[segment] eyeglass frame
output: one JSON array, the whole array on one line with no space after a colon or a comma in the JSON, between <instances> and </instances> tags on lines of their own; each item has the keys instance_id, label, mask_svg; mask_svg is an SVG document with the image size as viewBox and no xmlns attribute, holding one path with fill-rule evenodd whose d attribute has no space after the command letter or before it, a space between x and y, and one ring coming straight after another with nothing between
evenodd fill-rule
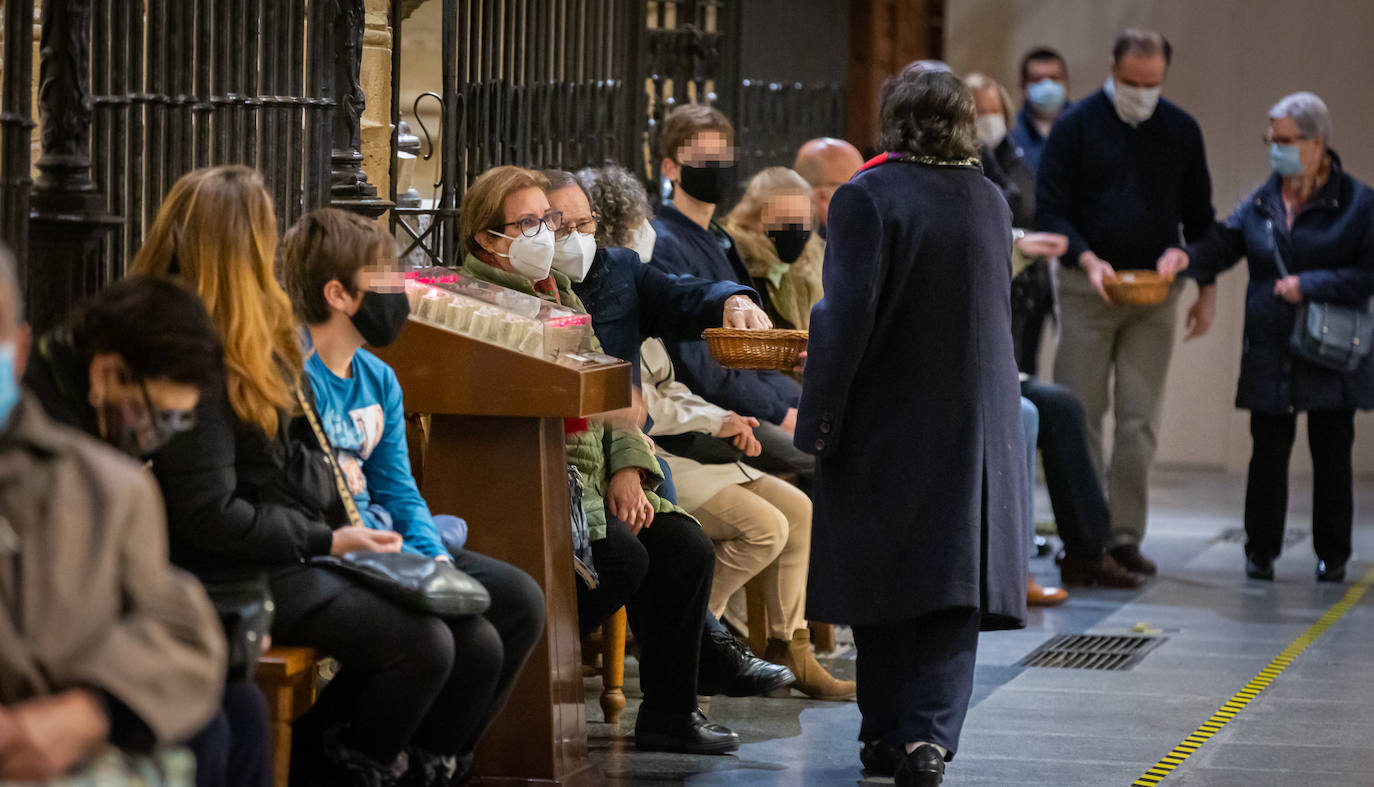
<instances>
[{"instance_id":1,"label":"eyeglass frame","mask_svg":"<svg viewBox=\"0 0 1374 787\"><path fill-rule=\"evenodd\" d=\"M503 223L498 226L503 230L510 226L520 226L519 234L528 237L536 237L541 225L547 228L556 235L561 227L562 223L563 211L551 210L540 217L527 216L513 221ZM527 221L535 222L526 230L522 225Z\"/></svg>"},{"instance_id":2,"label":"eyeglass frame","mask_svg":"<svg viewBox=\"0 0 1374 787\"><path fill-rule=\"evenodd\" d=\"M561 224L560 229L555 231L555 238L561 240L567 237L572 231L576 231L582 234L595 235L600 220L598 212L592 211L589 218L572 225ZM584 230L583 227L590 222L591 226L589 230Z\"/></svg>"}]
</instances>

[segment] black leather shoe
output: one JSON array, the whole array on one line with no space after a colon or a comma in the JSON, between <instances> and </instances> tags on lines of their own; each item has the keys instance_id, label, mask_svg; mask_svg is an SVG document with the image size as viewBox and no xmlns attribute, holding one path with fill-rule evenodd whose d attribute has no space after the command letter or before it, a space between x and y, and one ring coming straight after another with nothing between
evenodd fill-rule
<instances>
[{"instance_id":1,"label":"black leather shoe","mask_svg":"<svg viewBox=\"0 0 1374 787\"><path fill-rule=\"evenodd\" d=\"M945 767L944 758L937 747L930 744L922 744L906 755L896 770L895 779L897 787L936 787L942 783Z\"/></svg>"},{"instance_id":2,"label":"black leather shoe","mask_svg":"<svg viewBox=\"0 0 1374 787\"><path fill-rule=\"evenodd\" d=\"M788 668L756 657L738 640L727 633L711 632L703 638L700 658L697 693L703 696L724 695L734 697L758 696L792 684L797 678Z\"/></svg>"},{"instance_id":3,"label":"black leather shoe","mask_svg":"<svg viewBox=\"0 0 1374 787\"><path fill-rule=\"evenodd\" d=\"M1252 579L1267 581L1273 581L1275 576L1273 563L1272 559L1256 556L1246 555L1246 576Z\"/></svg>"},{"instance_id":4,"label":"black leather shoe","mask_svg":"<svg viewBox=\"0 0 1374 787\"><path fill-rule=\"evenodd\" d=\"M860 760L866 772L871 775L892 777L905 757L904 747L884 740L864 742L860 752Z\"/></svg>"},{"instance_id":5,"label":"black leather shoe","mask_svg":"<svg viewBox=\"0 0 1374 787\"><path fill-rule=\"evenodd\" d=\"M724 726L712 723L698 710L688 713L664 713L641 707L636 723L635 744L637 749L647 751L660 751L691 754L724 754L738 750L740 744L738 735Z\"/></svg>"},{"instance_id":6,"label":"black leather shoe","mask_svg":"<svg viewBox=\"0 0 1374 787\"><path fill-rule=\"evenodd\" d=\"M1343 583L1346 577L1346 565L1343 563L1339 565L1329 564L1325 561L1318 561L1316 572L1318 582Z\"/></svg>"}]
</instances>

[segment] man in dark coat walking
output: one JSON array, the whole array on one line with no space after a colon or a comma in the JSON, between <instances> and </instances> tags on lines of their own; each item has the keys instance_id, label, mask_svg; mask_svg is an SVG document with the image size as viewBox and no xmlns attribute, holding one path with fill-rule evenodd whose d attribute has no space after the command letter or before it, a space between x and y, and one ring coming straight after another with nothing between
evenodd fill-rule
<instances>
[{"instance_id":1,"label":"man in dark coat walking","mask_svg":"<svg viewBox=\"0 0 1374 787\"><path fill-rule=\"evenodd\" d=\"M1027 473L1010 328L1010 215L1002 195L982 176L974 146L973 98L952 73L905 72L885 86L882 114L885 153L836 192L830 206L824 297L812 313L809 356L796 430L796 446L817 456L808 618L853 625L857 649L862 758L870 771L896 773L898 785L938 784L945 760L953 756L969 701L978 631L1022 627L1025 619Z\"/></svg>"}]
</instances>

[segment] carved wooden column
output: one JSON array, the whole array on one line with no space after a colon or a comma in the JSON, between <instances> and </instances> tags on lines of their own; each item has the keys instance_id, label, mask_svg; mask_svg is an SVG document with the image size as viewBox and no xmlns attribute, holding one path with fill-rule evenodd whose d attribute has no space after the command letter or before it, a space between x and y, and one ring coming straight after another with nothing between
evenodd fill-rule
<instances>
[{"instance_id":1,"label":"carved wooden column","mask_svg":"<svg viewBox=\"0 0 1374 787\"><path fill-rule=\"evenodd\" d=\"M361 148L361 121L367 101L360 81L366 16L366 0L335 0L333 32L334 56L332 73L336 105L332 124L331 205L374 218L378 217L393 206L392 202L380 196L364 170Z\"/></svg>"},{"instance_id":2,"label":"carved wooden column","mask_svg":"<svg viewBox=\"0 0 1374 787\"><path fill-rule=\"evenodd\" d=\"M39 102L42 154L37 163L38 172L31 198L30 249L27 279L28 318L38 332L62 322L74 303L98 290L117 272L101 271L99 252L101 240L117 219L106 214L104 197L92 179L89 143L92 104L88 81L91 27L91 0L42 0Z\"/></svg>"}]
</instances>

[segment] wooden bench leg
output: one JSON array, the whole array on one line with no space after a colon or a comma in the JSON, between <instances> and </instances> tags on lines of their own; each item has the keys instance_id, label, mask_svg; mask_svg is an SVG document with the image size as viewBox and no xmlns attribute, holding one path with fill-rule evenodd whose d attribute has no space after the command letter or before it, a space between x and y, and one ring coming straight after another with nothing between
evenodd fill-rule
<instances>
[{"instance_id":1,"label":"wooden bench leg","mask_svg":"<svg viewBox=\"0 0 1374 787\"><path fill-rule=\"evenodd\" d=\"M623 691L625 650L627 629L627 615L623 606L610 617L602 627L602 667L603 691L600 697L600 705L603 711L604 721L609 724L618 724L622 711L626 705L626 698Z\"/></svg>"},{"instance_id":2,"label":"wooden bench leg","mask_svg":"<svg viewBox=\"0 0 1374 787\"><path fill-rule=\"evenodd\" d=\"M810 622L809 626L811 634L811 640L815 649L819 653L827 653L835 650L835 642L834 627L832 623Z\"/></svg>"}]
</instances>

